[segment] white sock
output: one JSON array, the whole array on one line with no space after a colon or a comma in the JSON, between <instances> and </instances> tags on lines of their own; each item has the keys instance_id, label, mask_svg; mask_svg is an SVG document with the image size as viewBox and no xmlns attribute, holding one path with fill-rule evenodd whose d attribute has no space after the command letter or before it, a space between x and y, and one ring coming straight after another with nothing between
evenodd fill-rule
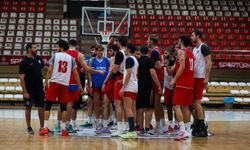
<instances>
[{"instance_id":1,"label":"white sock","mask_svg":"<svg viewBox=\"0 0 250 150\"><path fill-rule=\"evenodd\" d=\"M160 119L160 123L161 127L166 127L166 123L165 119Z\"/></svg>"},{"instance_id":2,"label":"white sock","mask_svg":"<svg viewBox=\"0 0 250 150\"><path fill-rule=\"evenodd\" d=\"M106 120L103 120L103 127L106 128L108 127L108 122L110 121Z\"/></svg>"},{"instance_id":3,"label":"white sock","mask_svg":"<svg viewBox=\"0 0 250 150\"><path fill-rule=\"evenodd\" d=\"M191 130L191 125L192 123L191 122L187 122L186 124L185 122L185 127L187 132L190 132Z\"/></svg>"},{"instance_id":4,"label":"white sock","mask_svg":"<svg viewBox=\"0 0 250 150\"><path fill-rule=\"evenodd\" d=\"M172 120L171 122L171 126L173 129L175 125L175 121Z\"/></svg>"},{"instance_id":5,"label":"white sock","mask_svg":"<svg viewBox=\"0 0 250 150\"><path fill-rule=\"evenodd\" d=\"M71 120L71 124L74 128L76 125L76 120Z\"/></svg>"},{"instance_id":6,"label":"white sock","mask_svg":"<svg viewBox=\"0 0 250 150\"><path fill-rule=\"evenodd\" d=\"M185 126L183 121L179 122L180 131L185 131Z\"/></svg>"},{"instance_id":7,"label":"white sock","mask_svg":"<svg viewBox=\"0 0 250 150\"><path fill-rule=\"evenodd\" d=\"M44 120L44 128L48 128L48 120Z\"/></svg>"},{"instance_id":8,"label":"white sock","mask_svg":"<svg viewBox=\"0 0 250 150\"><path fill-rule=\"evenodd\" d=\"M88 116L88 123L92 122L91 121L91 116Z\"/></svg>"},{"instance_id":9,"label":"white sock","mask_svg":"<svg viewBox=\"0 0 250 150\"><path fill-rule=\"evenodd\" d=\"M123 122L117 122L118 131L122 131L122 128Z\"/></svg>"},{"instance_id":10,"label":"white sock","mask_svg":"<svg viewBox=\"0 0 250 150\"><path fill-rule=\"evenodd\" d=\"M160 121L157 121L156 123L156 127L154 128L160 128L161 126Z\"/></svg>"},{"instance_id":11,"label":"white sock","mask_svg":"<svg viewBox=\"0 0 250 150\"><path fill-rule=\"evenodd\" d=\"M129 123L128 122L124 122L124 129L122 130L127 131L129 128Z\"/></svg>"},{"instance_id":12,"label":"white sock","mask_svg":"<svg viewBox=\"0 0 250 150\"><path fill-rule=\"evenodd\" d=\"M66 130L66 123L64 122L62 122L62 129Z\"/></svg>"}]
</instances>

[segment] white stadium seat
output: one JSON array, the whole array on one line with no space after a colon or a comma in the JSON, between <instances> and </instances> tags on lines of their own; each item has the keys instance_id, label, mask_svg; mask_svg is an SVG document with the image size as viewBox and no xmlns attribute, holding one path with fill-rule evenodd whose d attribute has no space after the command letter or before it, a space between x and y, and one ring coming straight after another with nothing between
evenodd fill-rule
<instances>
[{"instance_id":1,"label":"white stadium seat","mask_svg":"<svg viewBox=\"0 0 250 150\"><path fill-rule=\"evenodd\" d=\"M5 100L13 100L14 96L13 94L5 94L4 97Z\"/></svg>"},{"instance_id":2,"label":"white stadium seat","mask_svg":"<svg viewBox=\"0 0 250 150\"><path fill-rule=\"evenodd\" d=\"M238 82L238 85L241 86L246 86L248 85L244 82Z\"/></svg>"},{"instance_id":3,"label":"white stadium seat","mask_svg":"<svg viewBox=\"0 0 250 150\"><path fill-rule=\"evenodd\" d=\"M35 18L35 13L28 13L28 18Z\"/></svg>"},{"instance_id":4,"label":"white stadium seat","mask_svg":"<svg viewBox=\"0 0 250 150\"><path fill-rule=\"evenodd\" d=\"M220 86L228 86L228 82L220 82L220 84L219 82Z\"/></svg>"},{"instance_id":5,"label":"white stadium seat","mask_svg":"<svg viewBox=\"0 0 250 150\"><path fill-rule=\"evenodd\" d=\"M5 86L0 86L0 91L4 91L5 90Z\"/></svg>"},{"instance_id":6,"label":"white stadium seat","mask_svg":"<svg viewBox=\"0 0 250 150\"><path fill-rule=\"evenodd\" d=\"M14 96L14 100L22 100L23 99L23 95L21 94L15 94Z\"/></svg>"},{"instance_id":7,"label":"white stadium seat","mask_svg":"<svg viewBox=\"0 0 250 150\"><path fill-rule=\"evenodd\" d=\"M219 82L211 82L211 86L219 86L220 85Z\"/></svg>"},{"instance_id":8,"label":"white stadium seat","mask_svg":"<svg viewBox=\"0 0 250 150\"><path fill-rule=\"evenodd\" d=\"M249 94L248 90L240 90L240 94Z\"/></svg>"},{"instance_id":9,"label":"white stadium seat","mask_svg":"<svg viewBox=\"0 0 250 150\"><path fill-rule=\"evenodd\" d=\"M238 97L237 97L233 100L236 102L243 102L243 99Z\"/></svg>"},{"instance_id":10,"label":"white stadium seat","mask_svg":"<svg viewBox=\"0 0 250 150\"><path fill-rule=\"evenodd\" d=\"M204 102L208 102L209 100L209 98L207 97L203 97L202 100Z\"/></svg>"},{"instance_id":11,"label":"white stadium seat","mask_svg":"<svg viewBox=\"0 0 250 150\"><path fill-rule=\"evenodd\" d=\"M230 90L230 93L233 94L240 94L240 91L238 90Z\"/></svg>"},{"instance_id":12,"label":"white stadium seat","mask_svg":"<svg viewBox=\"0 0 250 150\"><path fill-rule=\"evenodd\" d=\"M15 87L13 86L6 86L5 89L6 91L10 91L11 92L15 91Z\"/></svg>"},{"instance_id":13,"label":"white stadium seat","mask_svg":"<svg viewBox=\"0 0 250 150\"><path fill-rule=\"evenodd\" d=\"M229 82L229 86L237 86L239 85L235 82Z\"/></svg>"},{"instance_id":14,"label":"white stadium seat","mask_svg":"<svg viewBox=\"0 0 250 150\"><path fill-rule=\"evenodd\" d=\"M243 98L243 101L246 102L250 102L250 98Z\"/></svg>"},{"instance_id":15,"label":"white stadium seat","mask_svg":"<svg viewBox=\"0 0 250 150\"><path fill-rule=\"evenodd\" d=\"M2 94L0 94L0 99L3 99L4 97L4 95Z\"/></svg>"},{"instance_id":16,"label":"white stadium seat","mask_svg":"<svg viewBox=\"0 0 250 150\"><path fill-rule=\"evenodd\" d=\"M10 78L8 81L8 82L13 83L17 83L18 81L18 79L16 78Z\"/></svg>"}]
</instances>

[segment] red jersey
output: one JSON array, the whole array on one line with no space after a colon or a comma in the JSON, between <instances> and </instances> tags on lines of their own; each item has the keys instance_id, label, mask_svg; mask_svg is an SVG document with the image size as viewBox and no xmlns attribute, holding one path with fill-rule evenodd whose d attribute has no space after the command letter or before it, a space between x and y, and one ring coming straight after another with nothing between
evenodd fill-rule
<instances>
[{"instance_id":1,"label":"red jersey","mask_svg":"<svg viewBox=\"0 0 250 150\"><path fill-rule=\"evenodd\" d=\"M177 80L176 82L176 86L181 87L188 88L192 88L193 90L194 82L194 57L192 52L186 49L183 49L183 50L185 57L185 67L183 72ZM177 58L176 65L176 72L177 72L180 66L179 60Z\"/></svg>"},{"instance_id":2,"label":"red jersey","mask_svg":"<svg viewBox=\"0 0 250 150\"><path fill-rule=\"evenodd\" d=\"M79 56L79 52L76 50L67 50L66 53L70 55L74 58L75 61L77 66L77 71L79 75L80 73L80 71L81 67L79 62L79 58L78 58ZM73 74L73 72L71 72L70 80L69 84L77 84Z\"/></svg>"},{"instance_id":3,"label":"red jersey","mask_svg":"<svg viewBox=\"0 0 250 150\"><path fill-rule=\"evenodd\" d=\"M164 81L164 67L162 66L160 70L156 70L156 73L160 82L163 83ZM149 57L151 58L155 61L156 60L158 59L152 58L152 57L151 53L154 51L157 51L159 55L158 61L159 59L162 64L162 52L160 48L158 47L157 47L153 49L150 53L151 56Z\"/></svg>"}]
</instances>

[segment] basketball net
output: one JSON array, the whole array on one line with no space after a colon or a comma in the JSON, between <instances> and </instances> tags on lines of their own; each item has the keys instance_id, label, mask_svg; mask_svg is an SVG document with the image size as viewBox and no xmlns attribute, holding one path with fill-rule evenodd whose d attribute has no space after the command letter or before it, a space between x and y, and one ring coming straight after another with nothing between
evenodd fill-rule
<instances>
[{"instance_id":1,"label":"basketball net","mask_svg":"<svg viewBox=\"0 0 250 150\"><path fill-rule=\"evenodd\" d=\"M112 31L108 30L103 30L99 32L101 35L103 44L104 43L108 43L109 41L109 39L112 33Z\"/></svg>"}]
</instances>

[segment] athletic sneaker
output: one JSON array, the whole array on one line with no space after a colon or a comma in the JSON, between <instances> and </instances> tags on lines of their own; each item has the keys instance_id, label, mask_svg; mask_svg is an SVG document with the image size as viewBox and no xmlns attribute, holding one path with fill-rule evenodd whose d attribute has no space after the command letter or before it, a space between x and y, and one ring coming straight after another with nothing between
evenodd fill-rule
<instances>
[{"instance_id":1,"label":"athletic sneaker","mask_svg":"<svg viewBox=\"0 0 250 150\"><path fill-rule=\"evenodd\" d=\"M75 131L79 131L78 127L77 126L76 124L74 127L73 125L73 130Z\"/></svg>"},{"instance_id":2,"label":"athletic sneaker","mask_svg":"<svg viewBox=\"0 0 250 150\"><path fill-rule=\"evenodd\" d=\"M53 132L58 133L62 132L61 131L61 126L60 125L56 125L56 126L53 130Z\"/></svg>"},{"instance_id":3,"label":"athletic sneaker","mask_svg":"<svg viewBox=\"0 0 250 150\"><path fill-rule=\"evenodd\" d=\"M49 133L49 129L46 127L47 128L43 128L43 129L39 131L39 135L44 135Z\"/></svg>"},{"instance_id":4,"label":"athletic sneaker","mask_svg":"<svg viewBox=\"0 0 250 150\"><path fill-rule=\"evenodd\" d=\"M187 132L185 131L180 131L178 135L173 139L177 141L179 140L182 140L188 138Z\"/></svg>"},{"instance_id":5,"label":"athletic sneaker","mask_svg":"<svg viewBox=\"0 0 250 150\"><path fill-rule=\"evenodd\" d=\"M87 121L85 123L79 126L79 127L84 128L88 127L92 127L92 123Z\"/></svg>"},{"instance_id":6,"label":"athletic sneaker","mask_svg":"<svg viewBox=\"0 0 250 150\"><path fill-rule=\"evenodd\" d=\"M113 121L109 121L108 126L113 126L114 124L114 122Z\"/></svg>"},{"instance_id":7,"label":"athletic sneaker","mask_svg":"<svg viewBox=\"0 0 250 150\"><path fill-rule=\"evenodd\" d=\"M34 133L33 129L31 127L27 127L29 128L26 128L26 132L31 135L35 134Z\"/></svg>"},{"instance_id":8,"label":"athletic sneaker","mask_svg":"<svg viewBox=\"0 0 250 150\"><path fill-rule=\"evenodd\" d=\"M151 132L147 131L140 131L138 135L141 136L146 137L150 137L155 136L155 134Z\"/></svg>"},{"instance_id":9,"label":"athletic sneaker","mask_svg":"<svg viewBox=\"0 0 250 150\"><path fill-rule=\"evenodd\" d=\"M126 138L124 139L132 138L136 138L137 137L137 133L135 131L129 132L128 132L119 136L122 138Z\"/></svg>"},{"instance_id":10,"label":"athletic sneaker","mask_svg":"<svg viewBox=\"0 0 250 150\"><path fill-rule=\"evenodd\" d=\"M118 137L123 134L125 133L121 131L116 130L118 131L116 131L112 133L111 134L112 137Z\"/></svg>"},{"instance_id":11,"label":"athletic sneaker","mask_svg":"<svg viewBox=\"0 0 250 150\"><path fill-rule=\"evenodd\" d=\"M73 129L72 125L68 125L67 127L66 125L66 129L68 133L73 133L77 132Z\"/></svg>"},{"instance_id":12,"label":"athletic sneaker","mask_svg":"<svg viewBox=\"0 0 250 150\"><path fill-rule=\"evenodd\" d=\"M107 128L101 128L103 129L97 130L94 132L97 134L111 134L110 130Z\"/></svg>"},{"instance_id":13,"label":"athletic sneaker","mask_svg":"<svg viewBox=\"0 0 250 150\"><path fill-rule=\"evenodd\" d=\"M67 131L68 130L62 129L61 134L61 136L68 136L69 135Z\"/></svg>"}]
</instances>

